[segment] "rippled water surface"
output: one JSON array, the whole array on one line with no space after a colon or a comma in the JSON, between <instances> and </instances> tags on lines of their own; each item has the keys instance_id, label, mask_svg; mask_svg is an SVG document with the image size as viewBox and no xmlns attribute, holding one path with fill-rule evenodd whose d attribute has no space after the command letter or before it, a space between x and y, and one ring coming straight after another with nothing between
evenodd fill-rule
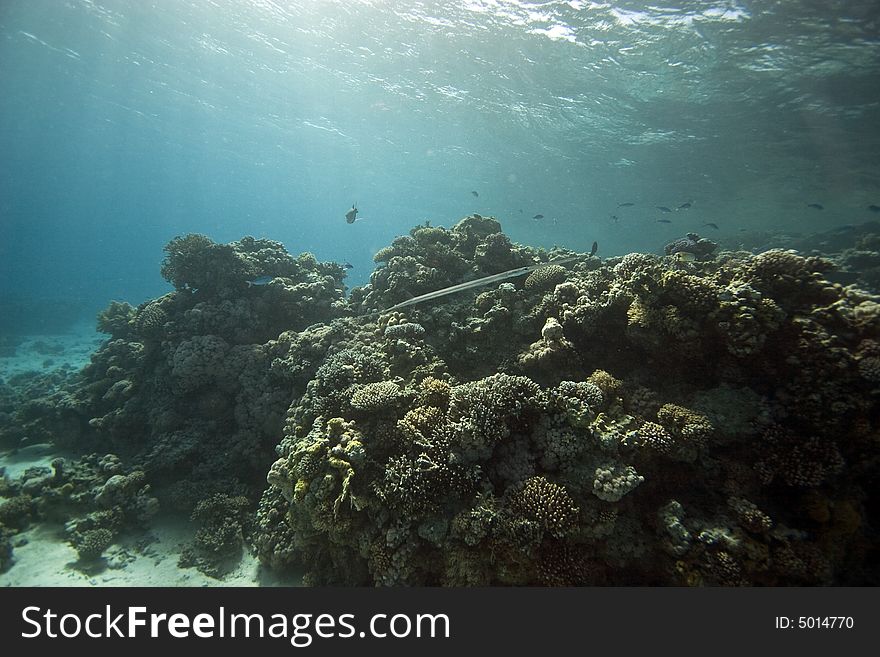
<instances>
[{"instance_id":1,"label":"rippled water surface","mask_svg":"<svg viewBox=\"0 0 880 657\"><path fill-rule=\"evenodd\" d=\"M501 1L439 2L230 0L175 2L120 0L14 0L0 5L0 210L4 235L0 249L0 287L9 294L93 299L99 307L110 297L140 301L167 289L158 274L162 245L177 233L202 232L221 242L249 234L279 239L292 251L352 262L351 283L366 282L374 252L418 222L450 225L470 211L496 215L515 241L588 250L595 238L605 254L657 249L673 238L716 222L713 237L734 240L744 228L803 232L871 219L867 206L880 203L878 160L880 22L875 2L541 2ZM364 220L348 226L342 214L356 201ZM661 223L659 205L673 210L671 223Z\"/></svg>"}]
</instances>

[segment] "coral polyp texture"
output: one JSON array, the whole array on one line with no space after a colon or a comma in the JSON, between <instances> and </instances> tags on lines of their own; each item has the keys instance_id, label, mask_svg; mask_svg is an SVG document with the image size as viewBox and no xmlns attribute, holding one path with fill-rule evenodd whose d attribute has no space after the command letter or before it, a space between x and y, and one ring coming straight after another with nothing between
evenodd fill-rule
<instances>
[{"instance_id":1,"label":"coral polyp texture","mask_svg":"<svg viewBox=\"0 0 880 657\"><path fill-rule=\"evenodd\" d=\"M877 470L880 463L880 298L830 281L831 261L780 249L760 253L716 251L717 244L692 234L667 246L665 256L635 253L602 261L588 254L492 285L437 298L391 313L378 312L416 296L497 273L574 256L573 251L535 249L510 242L496 219L472 214L451 228L419 226L378 253L370 283L345 295L343 267L304 255L292 257L276 242L247 237L224 246L197 234L173 239L161 270L176 291L136 307L114 301L99 317L99 328L110 335L82 373L59 386L1 387L0 441L15 442L26 432L74 448L115 455L116 471L101 470L96 456L76 465L87 477L63 469L9 482L0 513L0 563L8 566L13 535L69 499L83 518L71 526L70 541L83 559L97 559L125 526L146 522L156 505L190 515L200 528L180 561L220 577L246 544L269 569L303 569L313 585L789 585L878 584Z\"/></svg>"}]
</instances>

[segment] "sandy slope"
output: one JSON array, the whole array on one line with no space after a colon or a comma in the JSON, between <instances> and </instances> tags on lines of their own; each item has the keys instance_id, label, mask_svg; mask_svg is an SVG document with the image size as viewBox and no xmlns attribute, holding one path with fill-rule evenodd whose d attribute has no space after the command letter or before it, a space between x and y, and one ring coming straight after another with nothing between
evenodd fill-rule
<instances>
[{"instance_id":1,"label":"sandy slope","mask_svg":"<svg viewBox=\"0 0 880 657\"><path fill-rule=\"evenodd\" d=\"M15 347L15 356L0 356L0 379L7 379L12 376L30 371L47 372L63 367L77 370L88 364L91 355L108 336L96 333L92 322L76 324L69 333L53 335L38 335L28 336Z\"/></svg>"},{"instance_id":2,"label":"sandy slope","mask_svg":"<svg viewBox=\"0 0 880 657\"><path fill-rule=\"evenodd\" d=\"M185 523L160 520L148 533L124 538L108 550L104 559L93 571L85 572L77 568L77 554L65 541L62 527L50 528L41 524L15 536L14 564L6 573L0 574L0 586L164 586L179 587L204 586L301 586L301 577L295 576L283 579L262 569L252 555L245 554L238 566L221 580L210 578L194 569L180 569L177 565L179 546L190 538L192 529ZM28 541L23 545L17 545L24 540Z\"/></svg>"},{"instance_id":3,"label":"sandy slope","mask_svg":"<svg viewBox=\"0 0 880 657\"><path fill-rule=\"evenodd\" d=\"M158 517L147 533L124 537L107 551L105 557L92 572L78 570L76 551L67 544L63 527L37 524L14 537L14 564L6 573L0 573L0 586L301 586L301 575L283 579L262 569L253 555L245 554L237 567L222 580L211 579L193 568L180 569L177 565L181 545L190 540L195 529L184 520ZM59 367L79 369L89 362L89 357L106 337L95 333L92 323L79 325L68 334L47 336L30 336L18 345L14 356L0 357L0 380L29 371L47 372ZM50 453L51 446L35 445L27 448L0 453L0 472L15 480L29 467L48 466L57 453Z\"/></svg>"}]
</instances>

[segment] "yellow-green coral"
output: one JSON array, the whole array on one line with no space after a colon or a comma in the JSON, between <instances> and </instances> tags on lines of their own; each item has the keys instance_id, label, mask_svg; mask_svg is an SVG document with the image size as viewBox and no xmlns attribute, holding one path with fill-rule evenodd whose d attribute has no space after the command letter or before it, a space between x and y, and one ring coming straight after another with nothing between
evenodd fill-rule
<instances>
[{"instance_id":1,"label":"yellow-green coral","mask_svg":"<svg viewBox=\"0 0 880 657\"><path fill-rule=\"evenodd\" d=\"M675 435L685 442L697 445L704 445L714 433L714 427L705 416L689 409L673 404L665 404L658 410L658 422Z\"/></svg>"},{"instance_id":2,"label":"yellow-green coral","mask_svg":"<svg viewBox=\"0 0 880 657\"><path fill-rule=\"evenodd\" d=\"M650 421L645 421L634 433L634 441L635 446L648 448L656 451L660 453L669 453L673 446L674 440L671 434L661 425Z\"/></svg>"},{"instance_id":3,"label":"yellow-green coral","mask_svg":"<svg viewBox=\"0 0 880 657\"><path fill-rule=\"evenodd\" d=\"M451 387L449 383L443 380L428 375L419 385L420 401L423 405L444 408L448 406Z\"/></svg>"},{"instance_id":4,"label":"yellow-green coral","mask_svg":"<svg viewBox=\"0 0 880 657\"><path fill-rule=\"evenodd\" d=\"M540 476L527 479L522 488L513 495L510 502L512 509L523 517L538 524L541 529L556 537L562 537L574 527L579 513L579 508L565 487L549 481L544 477Z\"/></svg>"},{"instance_id":5,"label":"yellow-green coral","mask_svg":"<svg viewBox=\"0 0 880 657\"><path fill-rule=\"evenodd\" d=\"M408 411L402 419L398 421L397 426L408 440L416 444L422 443L433 438L436 432L440 429L445 418L445 414L439 407L421 406Z\"/></svg>"},{"instance_id":6,"label":"yellow-green coral","mask_svg":"<svg viewBox=\"0 0 880 657\"><path fill-rule=\"evenodd\" d=\"M600 389L607 400L615 397L619 394L623 383L605 370L596 370L588 377L587 381Z\"/></svg>"}]
</instances>

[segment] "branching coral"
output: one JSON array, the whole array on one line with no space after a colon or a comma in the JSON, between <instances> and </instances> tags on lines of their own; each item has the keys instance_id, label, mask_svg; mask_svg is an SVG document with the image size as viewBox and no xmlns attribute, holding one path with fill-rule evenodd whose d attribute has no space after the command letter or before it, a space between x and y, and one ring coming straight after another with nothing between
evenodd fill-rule
<instances>
[{"instance_id":1,"label":"branching coral","mask_svg":"<svg viewBox=\"0 0 880 657\"><path fill-rule=\"evenodd\" d=\"M565 487L549 481L544 477L532 477L525 481L522 489L517 491L511 496L510 505L513 512L524 518L535 523L544 531L560 539L573 529L577 521L579 509Z\"/></svg>"},{"instance_id":2,"label":"branching coral","mask_svg":"<svg viewBox=\"0 0 880 657\"><path fill-rule=\"evenodd\" d=\"M250 517L247 511L250 505L247 499L241 496L234 497L224 494L216 494L198 503L191 517L192 521L200 525L192 542L183 549L179 562L180 567L195 567L200 571L212 577L221 577L240 557L245 536L249 529Z\"/></svg>"},{"instance_id":3,"label":"branching coral","mask_svg":"<svg viewBox=\"0 0 880 657\"><path fill-rule=\"evenodd\" d=\"M343 268L305 254L292 258L278 242L247 237L223 246L196 234L169 243L161 272L178 290L136 308L112 304L99 321L111 335L75 384L46 377L0 385L0 436L11 445L68 438L118 450L124 459L60 463L14 482L10 497L29 495L30 521L41 521L71 504L80 515L70 526L71 542L100 555L100 537L147 520L158 502L219 518L201 545L239 546L245 537L265 564L280 568L302 566L310 583L389 585L447 585L635 583L757 585L878 582L869 560L876 526L870 493L876 463L880 360L880 299L828 281L828 261L791 252L722 252L694 235L672 243L671 254L702 248L696 261L635 253L602 261L585 256L565 269L551 264L525 277L387 314L369 314L411 297L504 270L573 255L514 245L494 218L470 215L450 229L420 225L379 252L370 283L344 298ZM251 536L249 518L240 495L257 508ZM192 564L206 556L201 547L189 554ZM273 278L267 285L247 285L261 275Z\"/></svg>"},{"instance_id":4,"label":"branching coral","mask_svg":"<svg viewBox=\"0 0 880 657\"><path fill-rule=\"evenodd\" d=\"M527 378L500 374L496 374L476 382L461 385L452 389L449 403L450 439L454 448L460 451L467 460L480 460L490 455L493 447L509 434L513 423L522 424L529 422L529 416L537 411L541 402L539 386Z\"/></svg>"},{"instance_id":5,"label":"branching coral","mask_svg":"<svg viewBox=\"0 0 880 657\"><path fill-rule=\"evenodd\" d=\"M102 333L107 333L116 338L125 337L128 333L130 329L129 324L135 315L135 310L129 303L125 302L111 301L110 305L98 314L97 321L97 330Z\"/></svg>"}]
</instances>

